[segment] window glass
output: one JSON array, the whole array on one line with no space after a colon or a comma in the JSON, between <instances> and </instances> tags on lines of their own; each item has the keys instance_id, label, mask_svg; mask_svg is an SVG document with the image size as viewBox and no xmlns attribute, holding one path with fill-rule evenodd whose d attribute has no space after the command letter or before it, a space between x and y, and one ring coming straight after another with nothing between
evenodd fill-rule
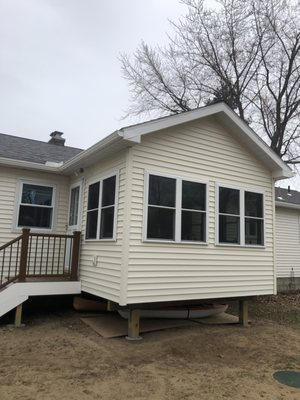
<instances>
[{"instance_id":1,"label":"window glass","mask_svg":"<svg viewBox=\"0 0 300 400\"><path fill-rule=\"evenodd\" d=\"M97 237L97 232L98 214L98 210L92 210L94 211L89 211L87 214L86 234L86 238L89 239L96 239Z\"/></svg>"},{"instance_id":2,"label":"window glass","mask_svg":"<svg viewBox=\"0 0 300 400\"><path fill-rule=\"evenodd\" d=\"M240 242L240 218L238 217L233 216L219 215L219 241L220 243L224 243L239 244Z\"/></svg>"},{"instance_id":3,"label":"window glass","mask_svg":"<svg viewBox=\"0 0 300 400\"><path fill-rule=\"evenodd\" d=\"M148 206L148 218L147 239L164 239L175 240L175 209L170 209Z\"/></svg>"},{"instance_id":4,"label":"window glass","mask_svg":"<svg viewBox=\"0 0 300 400\"><path fill-rule=\"evenodd\" d=\"M248 192L246 190L245 195L245 216L254 217L263 217L263 195L258 193Z\"/></svg>"},{"instance_id":5,"label":"window glass","mask_svg":"<svg viewBox=\"0 0 300 400\"><path fill-rule=\"evenodd\" d=\"M263 245L263 221L262 219L246 218L245 219L245 244L251 245Z\"/></svg>"},{"instance_id":6,"label":"window glass","mask_svg":"<svg viewBox=\"0 0 300 400\"><path fill-rule=\"evenodd\" d=\"M115 203L115 192L116 180L116 176L113 176L109 178L103 180L102 197L102 207L112 205Z\"/></svg>"},{"instance_id":7,"label":"window glass","mask_svg":"<svg viewBox=\"0 0 300 400\"><path fill-rule=\"evenodd\" d=\"M25 204L44 205L50 206L52 205L52 201L53 189L52 187L43 186L31 184L25 184L24 182L23 186L21 203Z\"/></svg>"},{"instance_id":8,"label":"window glass","mask_svg":"<svg viewBox=\"0 0 300 400\"><path fill-rule=\"evenodd\" d=\"M18 226L28 227L43 228L47 229L51 228L52 220L52 208L46 207L48 208L31 206L20 205L18 222Z\"/></svg>"},{"instance_id":9,"label":"window glass","mask_svg":"<svg viewBox=\"0 0 300 400\"><path fill-rule=\"evenodd\" d=\"M79 198L80 190L80 186L76 186L71 189L70 202L69 221L69 226L73 226L77 225L78 221Z\"/></svg>"},{"instance_id":10,"label":"window glass","mask_svg":"<svg viewBox=\"0 0 300 400\"><path fill-rule=\"evenodd\" d=\"M89 186L88 203L88 210L90 210L95 209L99 207L99 196L100 182L95 182L97 183L92 184Z\"/></svg>"},{"instance_id":11,"label":"window glass","mask_svg":"<svg viewBox=\"0 0 300 400\"><path fill-rule=\"evenodd\" d=\"M101 214L101 218L100 235L100 239L105 239L112 238L113 236L114 215L114 207L110 207L102 209Z\"/></svg>"},{"instance_id":12,"label":"window glass","mask_svg":"<svg viewBox=\"0 0 300 400\"><path fill-rule=\"evenodd\" d=\"M220 213L229 214L239 215L240 214L239 199L240 194L239 190L222 187L220 187L219 190L219 211Z\"/></svg>"},{"instance_id":13,"label":"window glass","mask_svg":"<svg viewBox=\"0 0 300 400\"><path fill-rule=\"evenodd\" d=\"M182 208L184 209L205 210L206 206L206 185L204 184L186 181L182 181Z\"/></svg>"},{"instance_id":14,"label":"window glass","mask_svg":"<svg viewBox=\"0 0 300 400\"><path fill-rule=\"evenodd\" d=\"M205 217L206 217L205 213L202 213L190 211L182 211L182 215L181 236L181 240L188 241L205 241Z\"/></svg>"},{"instance_id":15,"label":"window glass","mask_svg":"<svg viewBox=\"0 0 300 400\"><path fill-rule=\"evenodd\" d=\"M148 203L152 205L164 206L169 207L175 207L176 180L175 179L158 176L154 175L149 175L149 194Z\"/></svg>"}]
</instances>

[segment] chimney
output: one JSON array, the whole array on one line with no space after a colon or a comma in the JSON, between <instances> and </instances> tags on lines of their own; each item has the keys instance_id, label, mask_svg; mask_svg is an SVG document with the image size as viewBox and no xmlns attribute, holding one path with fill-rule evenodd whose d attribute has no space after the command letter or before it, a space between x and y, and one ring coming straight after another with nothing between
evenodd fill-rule
<instances>
[{"instance_id":1,"label":"chimney","mask_svg":"<svg viewBox=\"0 0 300 400\"><path fill-rule=\"evenodd\" d=\"M52 144L60 146L64 146L65 142L65 140L66 139L62 138L63 132L55 131L50 134L51 138L48 142L50 144Z\"/></svg>"}]
</instances>

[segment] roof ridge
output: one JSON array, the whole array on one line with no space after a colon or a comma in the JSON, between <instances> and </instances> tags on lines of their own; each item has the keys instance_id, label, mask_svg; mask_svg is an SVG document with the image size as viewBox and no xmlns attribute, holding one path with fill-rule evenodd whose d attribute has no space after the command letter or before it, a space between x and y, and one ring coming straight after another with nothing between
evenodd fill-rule
<instances>
[{"instance_id":1,"label":"roof ridge","mask_svg":"<svg viewBox=\"0 0 300 400\"><path fill-rule=\"evenodd\" d=\"M28 138L14 135L2 133L0 131L0 135L24 140L29 141L37 142L45 145L56 146L56 145L41 140ZM71 146L59 146L62 148L66 148L70 149L79 150L83 151L84 149Z\"/></svg>"}]
</instances>

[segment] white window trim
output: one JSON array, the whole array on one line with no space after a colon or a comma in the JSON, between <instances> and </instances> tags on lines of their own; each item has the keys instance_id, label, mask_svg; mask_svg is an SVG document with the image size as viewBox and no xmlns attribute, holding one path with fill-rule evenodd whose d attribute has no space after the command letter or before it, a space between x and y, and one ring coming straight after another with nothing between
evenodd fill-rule
<instances>
[{"instance_id":1,"label":"white window trim","mask_svg":"<svg viewBox=\"0 0 300 400\"><path fill-rule=\"evenodd\" d=\"M144 201L143 220L142 241L152 243L171 243L193 245L208 245L209 221L209 209L208 199L209 185L209 181L202 180L192 177L174 175L162 172L154 171L150 171L148 170L144 172ZM175 208L175 240L163 239L147 239L148 215L148 210L149 180L149 175L154 175L167 178L176 179ZM182 181L187 181L196 183L200 183L206 185L206 210L201 213L206 213L205 241L189 241L181 240L181 227L182 195ZM173 207L169 207L157 206L163 208L174 209Z\"/></svg>"},{"instance_id":2,"label":"white window trim","mask_svg":"<svg viewBox=\"0 0 300 400\"><path fill-rule=\"evenodd\" d=\"M115 242L117 239L117 225L118 209L119 187L119 171L114 171L109 173L103 174L93 178L87 182L87 191L86 216L84 240L90 242ZM116 180L114 206L115 207L114 212L113 234L113 238L99 238L100 234L101 214L101 210L102 188L103 180L115 176L116 176ZM97 230L96 234L96 238L86 238L86 224L87 220L88 208L87 210L88 205L89 187L93 184L97 183L100 182L99 194L98 211Z\"/></svg>"},{"instance_id":3,"label":"white window trim","mask_svg":"<svg viewBox=\"0 0 300 400\"><path fill-rule=\"evenodd\" d=\"M15 209L13 223L13 231L18 232L22 231L23 228L28 228L34 232L47 232L47 233L55 231L56 224L56 220L57 190L57 185L51 182L44 181L32 179L27 179L23 178L19 180L18 179L16 197L17 201L15 205ZM41 186L52 187L53 190L52 195L52 206L43 206L47 208L52 208L51 228L28 227L24 226L18 226L20 207L22 204L21 199L22 201L23 185L25 184Z\"/></svg>"},{"instance_id":4,"label":"white window trim","mask_svg":"<svg viewBox=\"0 0 300 400\"><path fill-rule=\"evenodd\" d=\"M265 249L266 245L265 206L265 192L261 188L251 187L235 186L230 184L224 183L215 183L215 196L216 200L215 209L215 227L216 225L215 234L215 246L236 247L245 247L250 248ZM237 190L240 192L239 198L240 204L240 216L239 214L240 222L240 243L227 243L219 242L219 189L220 187ZM263 245L247 244L245 242L245 218L248 216L245 216L245 192L249 192L261 194L263 195L263 218L256 218L263 220Z\"/></svg>"}]
</instances>

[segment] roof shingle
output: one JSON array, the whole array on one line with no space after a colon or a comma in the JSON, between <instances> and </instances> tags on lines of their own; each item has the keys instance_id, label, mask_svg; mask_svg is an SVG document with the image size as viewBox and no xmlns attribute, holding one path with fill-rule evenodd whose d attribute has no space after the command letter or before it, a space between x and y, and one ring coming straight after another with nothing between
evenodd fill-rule
<instances>
[{"instance_id":1,"label":"roof shingle","mask_svg":"<svg viewBox=\"0 0 300 400\"><path fill-rule=\"evenodd\" d=\"M57 162L55 163L65 162L81 152L81 149L65 146L60 146L44 142L0 133L0 157L10 159L33 162L35 163L44 164L47 162Z\"/></svg>"}]
</instances>

